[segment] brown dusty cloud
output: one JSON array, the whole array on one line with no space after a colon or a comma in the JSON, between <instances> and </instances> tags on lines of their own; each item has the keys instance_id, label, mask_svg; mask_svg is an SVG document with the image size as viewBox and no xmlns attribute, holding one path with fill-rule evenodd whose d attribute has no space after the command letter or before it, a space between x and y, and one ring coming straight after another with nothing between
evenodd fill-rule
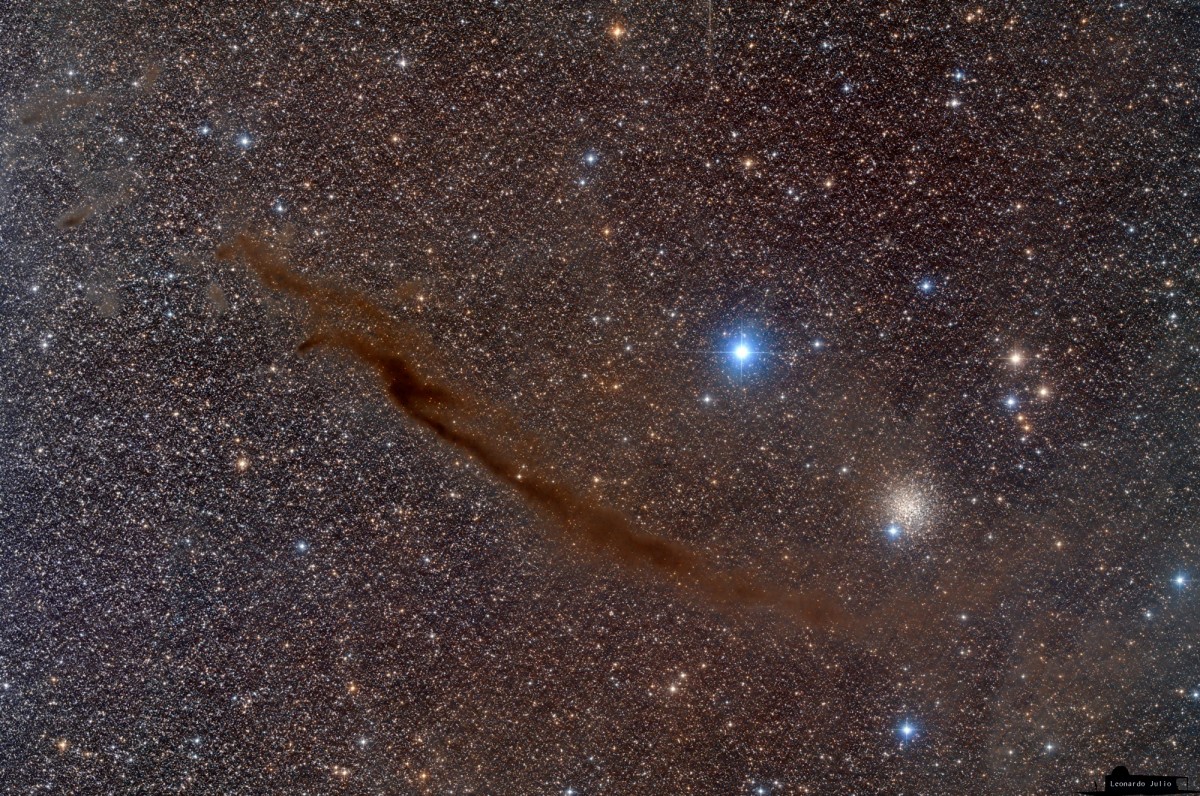
<instances>
[{"instance_id":1,"label":"brown dusty cloud","mask_svg":"<svg viewBox=\"0 0 1200 796\"><path fill-rule=\"evenodd\" d=\"M56 120L70 110L88 105L96 100L96 96L90 93L78 92L59 92L45 95L37 98L17 109L16 114L21 124L25 126L36 126L48 121Z\"/></svg>"},{"instance_id":2,"label":"brown dusty cloud","mask_svg":"<svg viewBox=\"0 0 1200 796\"><path fill-rule=\"evenodd\" d=\"M780 588L750 573L724 570L690 548L645 532L619 511L563 483L524 452L537 446L532 440L520 441L509 431L499 431L496 419L505 414L502 408L434 376L418 365L422 345L420 336L365 297L351 291L319 284L298 274L282 255L261 239L243 233L217 250L217 258L226 261L243 259L267 286L305 301L316 316L317 330L300 348L304 350L322 347L344 350L376 373L393 404L437 439L471 457L491 477L514 493L566 547L583 547L596 558L651 575L723 608L764 607L814 628L851 630L855 624L841 607L839 601L823 590L797 591Z\"/></svg>"},{"instance_id":3,"label":"brown dusty cloud","mask_svg":"<svg viewBox=\"0 0 1200 796\"><path fill-rule=\"evenodd\" d=\"M57 222L57 226L61 229L70 229L78 226L84 222L95 211L95 207L91 204L85 204L70 210L60 216Z\"/></svg>"}]
</instances>

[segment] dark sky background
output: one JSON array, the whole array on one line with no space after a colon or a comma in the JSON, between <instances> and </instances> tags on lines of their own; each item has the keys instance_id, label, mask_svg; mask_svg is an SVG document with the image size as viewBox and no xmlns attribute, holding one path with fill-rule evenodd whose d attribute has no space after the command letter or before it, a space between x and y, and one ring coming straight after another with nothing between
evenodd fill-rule
<instances>
[{"instance_id":1,"label":"dark sky background","mask_svg":"<svg viewBox=\"0 0 1200 796\"><path fill-rule=\"evenodd\" d=\"M1119 765L1150 773L1200 775L1200 562L1197 485L1200 11L1193 2L939 3L494 2L13 3L0 14L0 785L9 793L718 794L1072 792ZM369 366L336 347L297 350L329 317L216 251L245 229L306 281L360 294L403 329L406 362L477 409L482 443L572 496L565 520L398 407ZM717 599L682 576L585 545L571 531L579 506L594 507L770 600ZM787 609L799 593L835 608L820 622Z\"/></svg>"}]
</instances>

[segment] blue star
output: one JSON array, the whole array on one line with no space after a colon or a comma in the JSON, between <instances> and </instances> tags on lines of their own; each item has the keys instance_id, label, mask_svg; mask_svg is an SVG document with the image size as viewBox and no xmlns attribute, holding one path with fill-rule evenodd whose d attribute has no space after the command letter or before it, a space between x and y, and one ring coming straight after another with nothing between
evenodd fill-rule
<instances>
[{"instance_id":1,"label":"blue star","mask_svg":"<svg viewBox=\"0 0 1200 796\"><path fill-rule=\"evenodd\" d=\"M759 352L756 347L755 342L746 332L740 332L733 340L730 347L726 349L727 356L740 373L753 364Z\"/></svg>"},{"instance_id":2,"label":"blue star","mask_svg":"<svg viewBox=\"0 0 1200 796\"><path fill-rule=\"evenodd\" d=\"M766 349L764 344L757 334L744 330L722 334L718 347L712 352L720 355L732 369L734 377L739 378L757 372L771 352Z\"/></svg>"},{"instance_id":3,"label":"blue star","mask_svg":"<svg viewBox=\"0 0 1200 796\"><path fill-rule=\"evenodd\" d=\"M933 279L927 277L918 282L918 288L920 292L926 295L930 295L934 293L936 289L936 284Z\"/></svg>"}]
</instances>

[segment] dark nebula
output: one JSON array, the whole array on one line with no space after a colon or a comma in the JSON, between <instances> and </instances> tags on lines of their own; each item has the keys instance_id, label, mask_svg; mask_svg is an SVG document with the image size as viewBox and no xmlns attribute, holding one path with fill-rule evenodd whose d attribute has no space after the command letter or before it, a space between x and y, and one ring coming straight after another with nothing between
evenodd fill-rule
<instances>
[{"instance_id":1,"label":"dark nebula","mask_svg":"<svg viewBox=\"0 0 1200 796\"><path fill-rule=\"evenodd\" d=\"M521 460L497 441L501 435L483 428L500 410L485 405L476 397L422 375L410 352L418 346L414 334L365 298L331 287L321 287L294 273L266 243L244 233L217 250L217 260L244 259L267 286L306 300L321 320L321 329L301 345L301 351L323 346L345 350L377 372L391 400L411 418L441 440L471 456L491 476L520 496L532 511L550 520L568 543L581 542L607 559L652 571L674 583L722 604L749 606L764 604L810 624L826 628L847 620L828 595L790 593L758 583L750 572L722 572L698 555L680 545L643 533L619 512L568 487L531 462Z\"/></svg>"},{"instance_id":2,"label":"dark nebula","mask_svg":"<svg viewBox=\"0 0 1200 796\"><path fill-rule=\"evenodd\" d=\"M61 216L58 220L58 226L63 229L69 229L77 226L83 223L96 209L90 204L85 204L77 208L71 210Z\"/></svg>"}]
</instances>

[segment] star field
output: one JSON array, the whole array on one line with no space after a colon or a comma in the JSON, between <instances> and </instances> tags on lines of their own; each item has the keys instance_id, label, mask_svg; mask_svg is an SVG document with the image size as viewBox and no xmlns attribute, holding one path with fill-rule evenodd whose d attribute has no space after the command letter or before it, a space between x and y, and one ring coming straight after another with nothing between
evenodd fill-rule
<instances>
[{"instance_id":1,"label":"star field","mask_svg":"<svg viewBox=\"0 0 1200 796\"><path fill-rule=\"evenodd\" d=\"M23 793L571 794L1068 793L1091 787L1111 768L1200 776L1200 501L1197 494L1200 27L1184 3L471 3L17 3L0 15L0 346L0 792ZM407 405L376 361L346 345L298 347L328 329L414 344L405 361L484 419L473 436ZM697 562L673 568L571 534L577 512L595 510ZM293 278L337 292L332 307L256 273L252 255L223 256L242 232L272 248ZM381 335L350 294L410 332ZM821 615L787 610L796 595L830 609ZM695 589L698 570L741 588Z\"/></svg>"}]
</instances>

